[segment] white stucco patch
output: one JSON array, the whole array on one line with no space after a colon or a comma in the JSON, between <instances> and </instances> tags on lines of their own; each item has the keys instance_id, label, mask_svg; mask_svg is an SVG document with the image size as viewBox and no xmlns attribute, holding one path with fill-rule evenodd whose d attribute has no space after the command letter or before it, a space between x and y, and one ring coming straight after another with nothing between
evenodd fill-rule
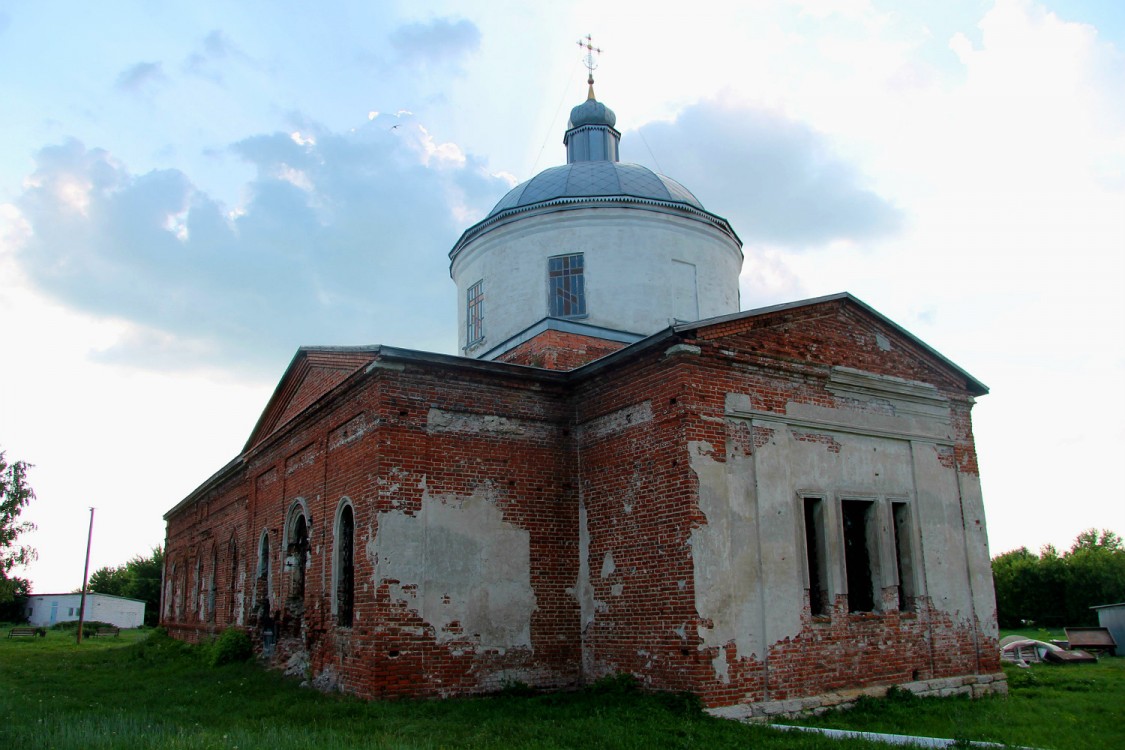
<instances>
[{"instance_id":1,"label":"white stucco patch","mask_svg":"<svg viewBox=\"0 0 1125 750\"><path fill-rule=\"evenodd\" d=\"M469 639L486 648L531 647L530 622L537 605L530 581L530 533L505 521L490 492L482 488L469 497L432 496L425 489L420 512L413 515L395 510L378 514L378 531L367 549L374 562L375 585L390 581L391 597L413 608L433 629L438 642Z\"/></svg>"},{"instance_id":2,"label":"white stucco patch","mask_svg":"<svg viewBox=\"0 0 1125 750\"><path fill-rule=\"evenodd\" d=\"M724 463L714 459L714 447L704 441L689 444L692 468L699 480L699 506L708 523L692 530L690 541L693 558L694 587L697 613L708 624L698 628L704 647L718 649L712 663L716 678L728 680L727 645L734 643L736 657L762 657L768 644L800 631L799 602L794 616L783 597L769 597L766 608L762 562L757 551L760 540L757 501L754 490L753 457L730 455Z\"/></svg>"},{"instance_id":3,"label":"white stucco patch","mask_svg":"<svg viewBox=\"0 0 1125 750\"><path fill-rule=\"evenodd\" d=\"M603 559L603 561L600 574L603 579L607 578L612 575L616 568L613 557L612 551L607 551Z\"/></svg>"},{"instance_id":4,"label":"white stucco patch","mask_svg":"<svg viewBox=\"0 0 1125 750\"><path fill-rule=\"evenodd\" d=\"M629 427L650 422L653 417L651 401L646 401L628 406L590 420L579 426L578 435L580 440L596 440L621 431Z\"/></svg>"}]
</instances>

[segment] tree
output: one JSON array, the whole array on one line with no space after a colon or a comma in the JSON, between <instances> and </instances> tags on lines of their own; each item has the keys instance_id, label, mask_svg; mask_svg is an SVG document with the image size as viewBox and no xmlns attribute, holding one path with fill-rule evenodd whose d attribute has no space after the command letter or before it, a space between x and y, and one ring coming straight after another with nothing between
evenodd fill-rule
<instances>
[{"instance_id":1,"label":"tree","mask_svg":"<svg viewBox=\"0 0 1125 750\"><path fill-rule=\"evenodd\" d=\"M100 568L91 575L88 585L91 592L108 594L146 601L146 624L156 624L159 619L160 589L163 564L163 549L157 545L148 557L137 555L122 566Z\"/></svg>"},{"instance_id":2,"label":"tree","mask_svg":"<svg viewBox=\"0 0 1125 750\"><path fill-rule=\"evenodd\" d=\"M1078 535L1070 550L1061 555L1052 545L1045 545L1037 556L1024 548L998 555L992 562L998 617L1001 627L1014 628L1031 623L1048 627L1096 625L1097 615L1090 607L1125 600L1125 544L1117 533L1107 530L1087 529Z\"/></svg>"},{"instance_id":3,"label":"tree","mask_svg":"<svg viewBox=\"0 0 1125 750\"><path fill-rule=\"evenodd\" d=\"M12 577L11 572L16 567L25 565L34 560L36 556L35 550L29 546L16 546L16 540L22 534L35 529L35 524L18 520L22 511L36 495L27 480L27 471L31 465L19 460L9 464L4 451L0 451L0 603L11 602L18 594L30 590L26 579Z\"/></svg>"}]
</instances>

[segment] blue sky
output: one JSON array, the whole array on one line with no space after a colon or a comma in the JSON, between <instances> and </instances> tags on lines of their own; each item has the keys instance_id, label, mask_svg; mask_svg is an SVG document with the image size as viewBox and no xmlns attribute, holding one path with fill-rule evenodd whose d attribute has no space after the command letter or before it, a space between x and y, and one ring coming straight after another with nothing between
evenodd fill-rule
<instances>
[{"instance_id":1,"label":"blue sky","mask_svg":"<svg viewBox=\"0 0 1125 750\"><path fill-rule=\"evenodd\" d=\"M569 108L586 97L578 38L589 32L603 49L596 92L618 115L623 157L682 181L712 211L728 218L746 245L741 298L744 309L847 290L874 306L992 387L973 410L993 552L1052 543L1063 548L1089 525L1125 532L1125 492L1108 480L1125 448L1125 70L1125 12L1117 2L701 2L663 12L651 3L333 3L330 8L268 3L10 2L0 6L0 99L5 102L0 167L0 313L8 356L0 370L0 449L31 462L38 499L27 513L41 557L27 572L38 591L73 589L80 581L88 506L97 506L93 565L119 564L163 541L162 514L239 450L296 347L308 344L387 344L452 353L457 315L446 255L458 236L514 184L564 160L561 136Z\"/></svg>"}]
</instances>

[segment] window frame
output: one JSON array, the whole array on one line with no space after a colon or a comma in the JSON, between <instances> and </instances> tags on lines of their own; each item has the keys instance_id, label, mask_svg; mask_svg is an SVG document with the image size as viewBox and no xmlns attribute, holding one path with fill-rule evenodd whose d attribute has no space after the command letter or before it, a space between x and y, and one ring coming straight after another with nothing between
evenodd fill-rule
<instances>
[{"instance_id":1,"label":"window frame","mask_svg":"<svg viewBox=\"0 0 1125 750\"><path fill-rule=\"evenodd\" d=\"M483 341L485 337L484 328L484 303L483 278L468 287L466 291L466 349Z\"/></svg>"},{"instance_id":2,"label":"window frame","mask_svg":"<svg viewBox=\"0 0 1125 750\"><path fill-rule=\"evenodd\" d=\"M563 319L578 319L588 317L587 306L585 276L585 262L584 253L578 252L548 257L548 317Z\"/></svg>"}]
</instances>

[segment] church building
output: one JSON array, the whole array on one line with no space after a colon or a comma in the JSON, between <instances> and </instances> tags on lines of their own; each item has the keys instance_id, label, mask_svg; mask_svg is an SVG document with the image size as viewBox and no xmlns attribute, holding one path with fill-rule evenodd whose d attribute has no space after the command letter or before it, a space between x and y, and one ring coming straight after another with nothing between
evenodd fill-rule
<instances>
[{"instance_id":1,"label":"church building","mask_svg":"<svg viewBox=\"0 0 1125 750\"><path fill-rule=\"evenodd\" d=\"M322 687L374 698L484 694L516 681L542 689L572 688L615 673L632 673L646 688L696 692L707 706L743 716L823 706L897 683L923 695L1004 691L998 658L996 611L970 410L987 387L905 330L847 292L749 311L740 311L741 241L726 220L708 211L684 185L641 166L619 162L615 113L594 97L592 77L588 100L573 109L564 138L568 160L513 188L486 217L466 230L448 254L459 301L458 356L384 346L302 347L294 356L241 453L168 512L161 622L174 637L198 643L231 626L247 628L263 658Z\"/></svg>"}]
</instances>

